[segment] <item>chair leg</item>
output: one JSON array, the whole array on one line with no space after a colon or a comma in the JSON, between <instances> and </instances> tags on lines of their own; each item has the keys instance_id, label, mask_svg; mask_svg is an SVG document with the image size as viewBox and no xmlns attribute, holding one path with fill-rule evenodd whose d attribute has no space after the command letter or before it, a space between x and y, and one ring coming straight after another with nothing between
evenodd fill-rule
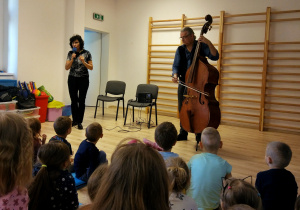
<instances>
[{"instance_id":1,"label":"chair leg","mask_svg":"<svg viewBox=\"0 0 300 210\"><path fill-rule=\"evenodd\" d=\"M133 118L133 123L134 121L134 106L132 106Z\"/></svg>"},{"instance_id":2,"label":"chair leg","mask_svg":"<svg viewBox=\"0 0 300 210\"><path fill-rule=\"evenodd\" d=\"M128 108L128 103L127 106L126 113L124 121L124 126L126 123L127 116Z\"/></svg>"},{"instance_id":3,"label":"chair leg","mask_svg":"<svg viewBox=\"0 0 300 210\"><path fill-rule=\"evenodd\" d=\"M117 110L116 115L116 122L117 120L119 107L119 102L121 101L118 100Z\"/></svg>"},{"instance_id":4,"label":"chair leg","mask_svg":"<svg viewBox=\"0 0 300 210\"><path fill-rule=\"evenodd\" d=\"M151 104L149 116L148 129L150 128L151 118L152 110L152 106Z\"/></svg>"},{"instance_id":5,"label":"chair leg","mask_svg":"<svg viewBox=\"0 0 300 210\"><path fill-rule=\"evenodd\" d=\"M104 117L104 101L102 101L102 114Z\"/></svg>"},{"instance_id":6,"label":"chair leg","mask_svg":"<svg viewBox=\"0 0 300 210\"><path fill-rule=\"evenodd\" d=\"M94 118L96 118L97 108L98 104L98 100L97 99L95 110Z\"/></svg>"},{"instance_id":7,"label":"chair leg","mask_svg":"<svg viewBox=\"0 0 300 210\"><path fill-rule=\"evenodd\" d=\"M123 119L124 117L124 99L122 99L123 103Z\"/></svg>"},{"instance_id":8,"label":"chair leg","mask_svg":"<svg viewBox=\"0 0 300 210\"><path fill-rule=\"evenodd\" d=\"M156 122L156 127L158 125L157 114L157 104L155 102L155 108Z\"/></svg>"}]
</instances>

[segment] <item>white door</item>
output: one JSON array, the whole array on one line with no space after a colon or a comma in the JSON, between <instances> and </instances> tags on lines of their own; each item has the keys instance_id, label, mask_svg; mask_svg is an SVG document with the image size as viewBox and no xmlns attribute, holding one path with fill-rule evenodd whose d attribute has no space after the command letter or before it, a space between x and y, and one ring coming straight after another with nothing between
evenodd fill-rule
<instances>
[{"instance_id":1,"label":"white door","mask_svg":"<svg viewBox=\"0 0 300 210\"><path fill-rule=\"evenodd\" d=\"M101 33L93 31L87 30L85 30L84 35L84 48L90 52L92 56L93 66L93 71L89 70L89 88L87 93L86 102L85 101L86 106L95 106L96 104L97 96L99 95L100 91L101 71L100 67L101 57L101 41L102 37Z\"/></svg>"}]
</instances>

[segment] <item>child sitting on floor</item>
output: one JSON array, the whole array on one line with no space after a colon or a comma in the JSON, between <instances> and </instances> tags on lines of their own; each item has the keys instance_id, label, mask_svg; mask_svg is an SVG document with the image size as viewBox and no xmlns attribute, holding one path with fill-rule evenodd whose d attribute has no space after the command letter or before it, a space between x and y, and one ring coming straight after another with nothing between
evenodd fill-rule
<instances>
[{"instance_id":1,"label":"child sitting on floor","mask_svg":"<svg viewBox=\"0 0 300 210\"><path fill-rule=\"evenodd\" d=\"M43 134L41 135L41 122L36 118L28 118L27 121L32 132L33 138L33 146L34 150L33 159L33 164L36 163L37 158L37 154L39 149L41 146L42 145L44 145L47 137L46 134ZM42 137L41 139L40 136Z\"/></svg>"},{"instance_id":2,"label":"child sitting on floor","mask_svg":"<svg viewBox=\"0 0 300 210\"><path fill-rule=\"evenodd\" d=\"M103 137L102 128L102 127L99 123L95 122L91 124L86 128L86 139L82 141L82 142L79 147L75 156L74 163L74 167L76 174L76 178L77 178L83 181L87 182L89 178L94 171L100 164L105 163L107 162L106 155L107 154L103 151L98 151L100 150L96 147L96 143L97 143L99 139Z\"/></svg>"},{"instance_id":3,"label":"child sitting on floor","mask_svg":"<svg viewBox=\"0 0 300 210\"><path fill-rule=\"evenodd\" d=\"M191 184L189 189L186 194L191 197L197 202L198 208L207 209L218 209L220 200L220 193L222 189L222 177L228 178L231 177L231 173L232 167L226 160L217 155L219 149L222 148L222 143L221 138L219 133L216 129L211 127L207 127L202 131L200 146L204 153L194 155L187 164L191 172Z\"/></svg>"},{"instance_id":4,"label":"child sitting on floor","mask_svg":"<svg viewBox=\"0 0 300 210\"><path fill-rule=\"evenodd\" d=\"M262 210L261 200L260 195L253 185L247 182L242 179L239 179L231 178L224 181L224 186L221 195L221 209L223 210L227 210L232 206L236 205L237 204L245 204L257 210Z\"/></svg>"},{"instance_id":5,"label":"child sitting on floor","mask_svg":"<svg viewBox=\"0 0 300 210\"><path fill-rule=\"evenodd\" d=\"M57 135L53 136L49 141L58 140L66 144L68 147L70 151L70 155L73 155L73 153L71 145L66 139L67 136L71 133L72 127L72 122L70 118L66 116L59 116L55 121L53 125L55 131Z\"/></svg>"},{"instance_id":6,"label":"child sitting on floor","mask_svg":"<svg viewBox=\"0 0 300 210\"><path fill-rule=\"evenodd\" d=\"M285 169L289 164L291 160L292 156L292 152L290 148L287 144L280 142L271 142L267 145L265 157L265 160L270 169L266 171L260 172L257 175L255 186L261 195L264 210L271 210L278 209L293 210L294 206L297 196L297 191L298 187L294 175L289 171Z\"/></svg>"},{"instance_id":7,"label":"child sitting on floor","mask_svg":"<svg viewBox=\"0 0 300 210\"><path fill-rule=\"evenodd\" d=\"M157 127L155 130L155 142L164 150L159 152L165 160L171 157L178 157L179 155L175 153L171 152L173 146L176 144L177 140L177 131L174 125L170 122L164 122L157 126Z\"/></svg>"},{"instance_id":8,"label":"child sitting on floor","mask_svg":"<svg viewBox=\"0 0 300 210\"><path fill-rule=\"evenodd\" d=\"M29 200L28 194L26 189L32 180L31 175L33 148L33 143L30 129L25 119L21 115L14 113L0 113L0 209L27 209Z\"/></svg>"},{"instance_id":9,"label":"child sitting on floor","mask_svg":"<svg viewBox=\"0 0 300 210\"><path fill-rule=\"evenodd\" d=\"M166 163L168 174L170 179L171 187L172 191L169 198L170 204L172 210L180 210L184 209L193 210L198 210L196 202L190 197L184 194L183 195L183 191L187 189L189 187L190 181L190 172L186 164L181 157L174 157L173 158L169 158L165 161Z\"/></svg>"},{"instance_id":10,"label":"child sitting on floor","mask_svg":"<svg viewBox=\"0 0 300 210\"><path fill-rule=\"evenodd\" d=\"M29 209L78 209L78 196L76 191L74 178L72 176L67 170L70 164L70 153L69 149L66 144L62 143L63 142L53 140L47 144L41 146L38 153L38 161L41 162L42 166L31 184L28 189L29 193L30 200L29 205Z\"/></svg>"}]
</instances>

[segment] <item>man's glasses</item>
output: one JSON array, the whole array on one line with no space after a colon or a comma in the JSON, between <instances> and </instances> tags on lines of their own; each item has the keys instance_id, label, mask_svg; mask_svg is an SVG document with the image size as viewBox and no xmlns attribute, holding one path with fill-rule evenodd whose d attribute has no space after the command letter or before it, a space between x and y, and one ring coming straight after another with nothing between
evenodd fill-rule
<instances>
[{"instance_id":1,"label":"man's glasses","mask_svg":"<svg viewBox=\"0 0 300 210\"><path fill-rule=\"evenodd\" d=\"M180 37L180 40L186 39L187 37L191 35L192 34L190 34Z\"/></svg>"},{"instance_id":2,"label":"man's glasses","mask_svg":"<svg viewBox=\"0 0 300 210\"><path fill-rule=\"evenodd\" d=\"M230 178L228 179L229 181L226 180L225 177L221 177L223 189L223 192L222 193L224 198L225 191L227 188L230 189L230 186L228 186L231 182L230 183ZM248 178L250 177L251 179L251 186L252 184L252 175L250 175L242 179L238 179L240 180L244 180L243 181ZM226 183L225 187L224 184L224 183Z\"/></svg>"}]
</instances>

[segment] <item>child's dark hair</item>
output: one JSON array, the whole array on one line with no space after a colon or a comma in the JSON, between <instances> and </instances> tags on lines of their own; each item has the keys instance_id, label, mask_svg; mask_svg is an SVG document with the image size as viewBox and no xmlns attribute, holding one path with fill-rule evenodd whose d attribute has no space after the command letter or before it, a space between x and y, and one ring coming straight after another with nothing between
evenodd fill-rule
<instances>
[{"instance_id":1,"label":"child's dark hair","mask_svg":"<svg viewBox=\"0 0 300 210\"><path fill-rule=\"evenodd\" d=\"M95 170L90 177L89 177L87 186L88 192L89 198L90 196L91 201L93 201L98 191L99 187L101 183L101 179L106 171L107 171L108 165L107 163L102 163L104 164L99 165Z\"/></svg>"},{"instance_id":2,"label":"child's dark hair","mask_svg":"<svg viewBox=\"0 0 300 210\"><path fill-rule=\"evenodd\" d=\"M183 160L182 158L178 157L172 157L174 158L169 158L165 161L168 173L170 180L171 186L171 190L178 193L183 191L183 190L188 188L190 184L190 170L189 170L187 165Z\"/></svg>"},{"instance_id":3,"label":"child's dark hair","mask_svg":"<svg viewBox=\"0 0 300 210\"><path fill-rule=\"evenodd\" d=\"M73 35L70 39L69 46L70 44L71 50L73 48L72 43L77 40L79 41L80 45L80 50L84 49L84 42L81 36L77 34L75 35Z\"/></svg>"},{"instance_id":4,"label":"child's dark hair","mask_svg":"<svg viewBox=\"0 0 300 210\"><path fill-rule=\"evenodd\" d=\"M39 135L39 133L41 129L41 121L40 123L39 119L35 118L28 118L27 121L30 128L31 128L33 137L35 137L38 133Z\"/></svg>"},{"instance_id":5,"label":"child's dark hair","mask_svg":"<svg viewBox=\"0 0 300 210\"><path fill-rule=\"evenodd\" d=\"M254 186L253 186L249 183L245 181L240 179L231 178L224 181L226 182L225 186L222 191L221 195L221 199L223 210L227 210L230 207L236 204L244 204L248 205L253 208L258 210L262 209L262 204L260 195Z\"/></svg>"},{"instance_id":6,"label":"child's dark hair","mask_svg":"<svg viewBox=\"0 0 300 210\"><path fill-rule=\"evenodd\" d=\"M291 160L292 156L292 151L288 144L282 142L278 142L274 141L275 142L271 142L267 145L266 154L266 155L272 158L272 166L274 166L278 168L284 168L288 166Z\"/></svg>"},{"instance_id":7,"label":"child's dark hair","mask_svg":"<svg viewBox=\"0 0 300 210\"><path fill-rule=\"evenodd\" d=\"M86 136L88 140L92 142L96 142L102 135L103 129L102 131L102 126L98 123L96 122L94 122L90 124L86 129Z\"/></svg>"},{"instance_id":8,"label":"child's dark hair","mask_svg":"<svg viewBox=\"0 0 300 210\"><path fill-rule=\"evenodd\" d=\"M157 126L157 127L155 130L155 140L157 144L165 150L167 150L171 149L176 142L177 140L177 131L174 125L170 122L164 122Z\"/></svg>"},{"instance_id":9,"label":"child's dark hair","mask_svg":"<svg viewBox=\"0 0 300 210\"><path fill-rule=\"evenodd\" d=\"M68 129L70 129L72 126L72 122L70 118L66 116L62 116L58 117L55 121L53 125L55 131L57 135L65 135L67 133Z\"/></svg>"},{"instance_id":10,"label":"child's dark hair","mask_svg":"<svg viewBox=\"0 0 300 210\"><path fill-rule=\"evenodd\" d=\"M41 146L38 153L38 159L42 166L36 176L34 180L31 184L28 189L30 200L29 205L29 209L44 209L42 208L48 205L45 203L48 199L48 192L55 189L54 181L60 176L60 172L63 168L64 164L70 157L70 152L68 146L62 142L54 140L46 144Z\"/></svg>"}]
</instances>

